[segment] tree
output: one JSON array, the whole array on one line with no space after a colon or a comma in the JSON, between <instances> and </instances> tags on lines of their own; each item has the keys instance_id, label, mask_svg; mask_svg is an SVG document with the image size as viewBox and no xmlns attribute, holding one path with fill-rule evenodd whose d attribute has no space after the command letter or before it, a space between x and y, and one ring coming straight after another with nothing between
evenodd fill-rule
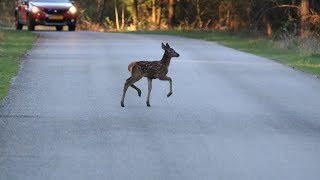
<instances>
[{"instance_id":1,"label":"tree","mask_svg":"<svg viewBox=\"0 0 320 180\"><path fill-rule=\"evenodd\" d=\"M132 10L132 14L133 24L136 29L138 26L138 0L133 0Z\"/></svg>"},{"instance_id":2,"label":"tree","mask_svg":"<svg viewBox=\"0 0 320 180\"><path fill-rule=\"evenodd\" d=\"M310 34L310 24L308 20L310 17L310 5L309 0L301 0L300 10L300 14L301 18L300 17L301 29L301 37L308 37Z\"/></svg>"},{"instance_id":3,"label":"tree","mask_svg":"<svg viewBox=\"0 0 320 180\"><path fill-rule=\"evenodd\" d=\"M168 24L169 28L172 28L173 27L173 23L175 12L175 0L169 0L168 3Z\"/></svg>"},{"instance_id":4,"label":"tree","mask_svg":"<svg viewBox=\"0 0 320 180\"><path fill-rule=\"evenodd\" d=\"M163 4L163 0L158 0L158 6L156 12L157 16L156 14L156 23L159 28L161 25L161 20L162 12Z\"/></svg>"},{"instance_id":5,"label":"tree","mask_svg":"<svg viewBox=\"0 0 320 180\"><path fill-rule=\"evenodd\" d=\"M114 0L115 17L116 25L117 30L120 30L119 19L118 11L117 4L117 0Z\"/></svg>"},{"instance_id":6,"label":"tree","mask_svg":"<svg viewBox=\"0 0 320 180\"><path fill-rule=\"evenodd\" d=\"M155 24L156 24L156 16L157 2L156 0L152 0L152 23Z\"/></svg>"},{"instance_id":7,"label":"tree","mask_svg":"<svg viewBox=\"0 0 320 180\"><path fill-rule=\"evenodd\" d=\"M198 26L198 28L202 28L203 22L202 23L201 13L200 0L196 0L195 4L196 2L196 18Z\"/></svg>"}]
</instances>

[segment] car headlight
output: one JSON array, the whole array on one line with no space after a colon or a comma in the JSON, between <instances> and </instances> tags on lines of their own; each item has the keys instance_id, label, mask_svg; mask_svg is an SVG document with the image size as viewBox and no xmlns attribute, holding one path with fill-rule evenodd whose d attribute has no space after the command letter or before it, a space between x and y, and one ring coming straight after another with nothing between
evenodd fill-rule
<instances>
[{"instance_id":1,"label":"car headlight","mask_svg":"<svg viewBox=\"0 0 320 180\"><path fill-rule=\"evenodd\" d=\"M39 7L33 6L31 10L33 14L34 13L37 13L41 10L38 8Z\"/></svg>"},{"instance_id":2,"label":"car headlight","mask_svg":"<svg viewBox=\"0 0 320 180\"><path fill-rule=\"evenodd\" d=\"M70 7L69 12L73 14L75 14L77 12L77 8L76 10L75 6L71 6L73 7Z\"/></svg>"}]
</instances>

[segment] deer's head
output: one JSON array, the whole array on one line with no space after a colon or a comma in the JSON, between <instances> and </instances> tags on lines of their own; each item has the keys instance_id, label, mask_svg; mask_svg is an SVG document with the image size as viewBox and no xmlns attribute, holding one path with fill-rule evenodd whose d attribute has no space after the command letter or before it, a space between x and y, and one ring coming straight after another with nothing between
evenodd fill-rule
<instances>
[{"instance_id":1,"label":"deer's head","mask_svg":"<svg viewBox=\"0 0 320 180\"><path fill-rule=\"evenodd\" d=\"M167 42L165 46L162 42L162 49L166 52L164 53L171 57L179 57L180 55L172 48L170 46Z\"/></svg>"}]
</instances>

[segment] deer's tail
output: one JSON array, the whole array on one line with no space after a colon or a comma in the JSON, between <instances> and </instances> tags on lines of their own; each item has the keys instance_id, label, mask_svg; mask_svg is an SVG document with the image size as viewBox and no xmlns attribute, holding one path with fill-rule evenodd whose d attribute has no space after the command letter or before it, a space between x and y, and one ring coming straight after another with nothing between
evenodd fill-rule
<instances>
[{"instance_id":1,"label":"deer's tail","mask_svg":"<svg viewBox=\"0 0 320 180\"><path fill-rule=\"evenodd\" d=\"M131 72L132 72L133 67L135 66L137 62L131 62L128 66L128 71Z\"/></svg>"}]
</instances>

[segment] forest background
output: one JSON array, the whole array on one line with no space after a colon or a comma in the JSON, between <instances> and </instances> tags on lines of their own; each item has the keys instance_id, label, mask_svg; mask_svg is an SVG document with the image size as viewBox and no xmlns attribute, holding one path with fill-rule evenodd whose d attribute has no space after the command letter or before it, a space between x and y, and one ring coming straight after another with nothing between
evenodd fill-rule
<instances>
[{"instance_id":1,"label":"forest background","mask_svg":"<svg viewBox=\"0 0 320 180\"><path fill-rule=\"evenodd\" d=\"M140 30L168 29L172 28L184 30L211 30L234 31L247 31L262 34L269 36L277 36L288 33L292 35L304 37L311 36L320 36L320 0L76 0L75 4L79 12L78 28L83 29L97 31L112 31L116 30L120 31L129 30L129 31ZM6 25L14 23L14 9L16 4L16 0L0 0L0 23Z\"/></svg>"}]
</instances>

